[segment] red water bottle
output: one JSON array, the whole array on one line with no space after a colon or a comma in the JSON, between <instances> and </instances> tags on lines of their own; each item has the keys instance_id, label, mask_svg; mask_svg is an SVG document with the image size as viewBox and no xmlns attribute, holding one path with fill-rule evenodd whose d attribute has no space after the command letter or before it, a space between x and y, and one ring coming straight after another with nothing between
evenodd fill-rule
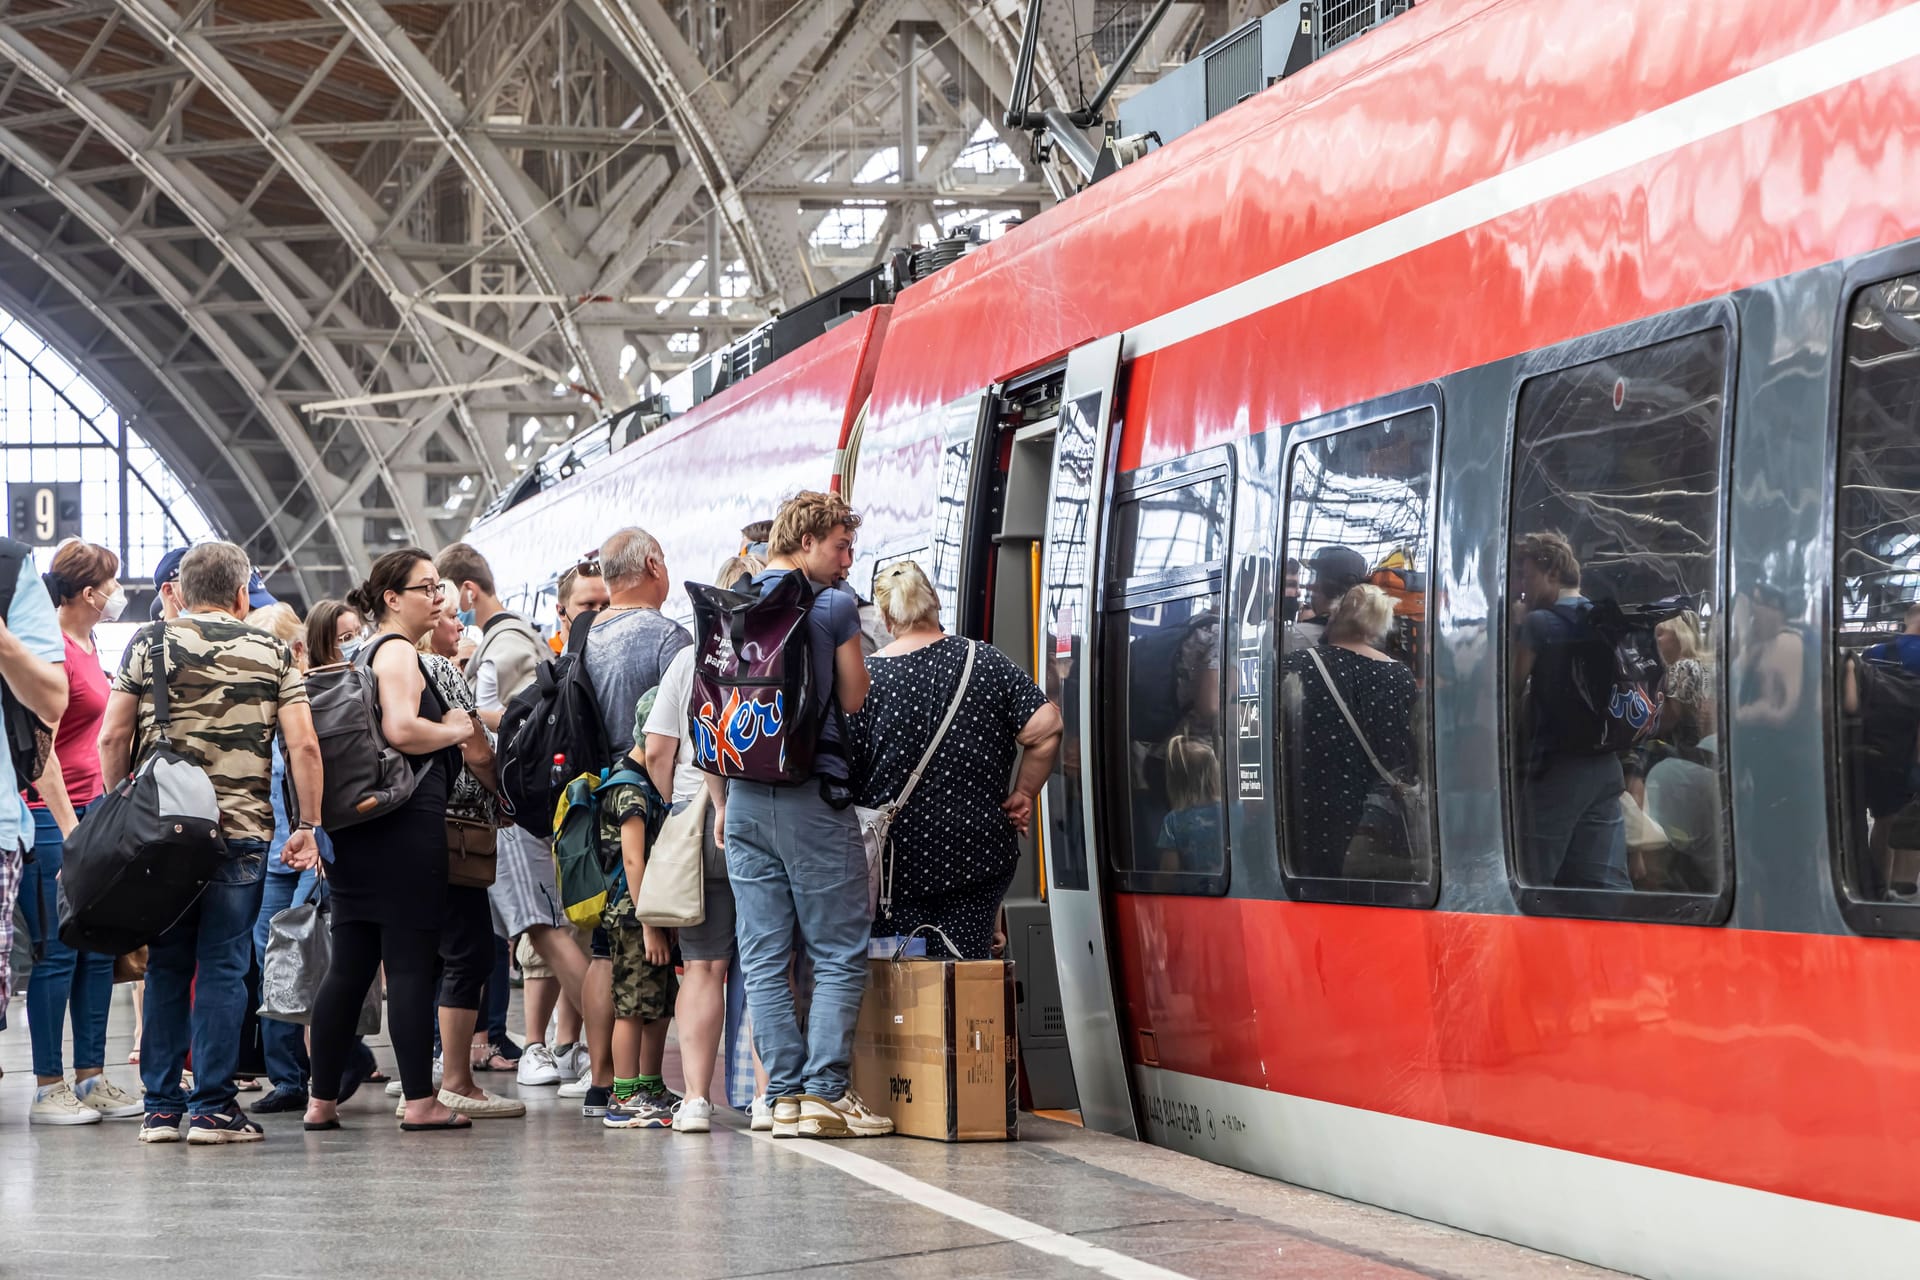
<instances>
[{"instance_id":1,"label":"red water bottle","mask_svg":"<svg viewBox=\"0 0 1920 1280\"><path fill-rule=\"evenodd\" d=\"M550 781L551 793L557 798L564 788L566 781L566 762L564 754L554 754L550 774Z\"/></svg>"}]
</instances>

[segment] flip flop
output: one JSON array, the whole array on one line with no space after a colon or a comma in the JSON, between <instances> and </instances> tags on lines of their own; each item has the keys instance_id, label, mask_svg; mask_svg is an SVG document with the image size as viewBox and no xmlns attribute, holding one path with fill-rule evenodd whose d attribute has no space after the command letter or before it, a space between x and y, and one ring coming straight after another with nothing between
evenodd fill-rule
<instances>
[{"instance_id":1,"label":"flip flop","mask_svg":"<svg viewBox=\"0 0 1920 1280\"><path fill-rule=\"evenodd\" d=\"M401 1121L398 1127L402 1132L414 1132L465 1129L471 1129L472 1122L465 1116L456 1114L447 1121L421 1123Z\"/></svg>"},{"instance_id":2,"label":"flip flop","mask_svg":"<svg viewBox=\"0 0 1920 1280\"><path fill-rule=\"evenodd\" d=\"M303 1121L303 1128L307 1131L328 1131L339 1130L341 1126L340 1121L336 1118L316 1122L308 1121Z\"/></svg>"}]
</instances>

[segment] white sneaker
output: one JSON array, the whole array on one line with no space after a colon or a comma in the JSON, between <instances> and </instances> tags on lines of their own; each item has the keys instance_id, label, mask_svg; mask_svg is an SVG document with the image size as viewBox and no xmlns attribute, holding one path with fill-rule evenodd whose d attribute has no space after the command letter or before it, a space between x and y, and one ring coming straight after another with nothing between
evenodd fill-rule
<instances>
[{"instance_id":1,"label":"white sneaker","mask_svg":"<svg viewBox=\"0 0 1920 1280\"><path fill-rule=\"evenodd\" d=\"M873 1111L850 1087L841 1099L827 1103L844 1119L850 1137L886 1136L894 1132L894 1124L892 1120ZM801 1131L805 1131L804 1118Z\"/></svg>"},{"instance_id":2,"label":"white sneaker","mask_svg":"<svg viewBox=\"0 0 1920 1280\"><path fill-rule=\"evenodd\" d=\"M534 1086L559 1084L563 1077L554 1054L545 1043L537 1043L526 1047L517 1067L517 1080L520 1085Z\"/></svg>"},{"instance_id":3,"label":"white sneaker","mask_svg":"<svg viewBox=\"0 0 1920 1280\"><path fill-rule=\"evenodd\" d=\"M82 1083L87 1088L83 1094L77 1087L75 1092L82 1105L92 1109L105 1118L134 1118L143 1115L144 1107L141 1099L122 1090L103 1073Z\"/></svg>"},{"instance_id":4,"label":"white sneaker","mask_svg":"<svg viewBox=\"0 0 1920 1280\"><path fill-rule=\"evenodd\" d=\"M45 1087L38 1092L29 1112L29 1122L33 1124L64 1125L98 1124L105 1118L101 1112L85 1105L76 1096L71 1086L63 1080L57 1084Z\"/></svg>"},{"instance_id":5,"label":"white sneaker","mask_svg":"<svg viewBox=\"0 0 1920 1280\"><path fill-rule=\"evenodd\" d=\"M770 1132L773 1127L773 1112L771 1102L763 1095L755 1097L750 1104L749 1112L750 1118L750 1130L756 1132Z\"/></svg>"},{"instance_id":6,"label":"white sneaker","mask_svg":"<svg viewBox=\"0 0 1920 1280\"><path fill-rule=\"evenodd\" d=\"M557 1091L557 1096L563 1098L584 1098L592 1086L591 1074L588 1072L580 1074L574 1078L560 1085Z\"/></svg>"},{"instance_id":7,"label":"white sneaker","mask_svg":"<svg viewBox=\"0 0 1920 1280\"><path fill-rule=\"evenodd\" d=\"M397 1098L403 1096L403 1085L397 1077L387 1082L385 1089L386 1096Z\"/></svg>"},{"instance_id":8,"label":"white sneaker","mask_svg":"<svg viewBox=\"0 0 1920 1280\"><path fill-rule=\"evenodd\" d=\"M73 1096L73 1087L62 1079L60 1084L47 1084L36 1091L33 1106L27 1109L27 1124L32 1125L96 1125L107 1118Z\"/></svg>"},{"instance_id":9,"label":"white sneaker","mask_svg":"<svg viewBox=\"0 0 1920 1280\"><path fill-rule=\"evenodd\" d=\"M585 1044L576 1042L564 1055L556 1055L556 1063L564 1080L572 1081L591 1075L591 1056Z\"/></svg>"},{"instance_id":10,"label":"white sneaker","mask_svg":"<svg viewBox=\"0 0 1920 1280\"><path fill-rule=\"evenodd\" d=\"M769 1115L769 1127L774 1138L790 1138L799 1136L798 1123L802 1112L800 1100L796 1097L785 1097L771 1101Z\"/></svg>"},{"instance_id":11,"label":"white sneaker","mask_svg":"<svg viewBox=\"0 0 1920 1280\"><path fill-rule=\"evenodd\" d=\"M672 1128L679 1133L709 1133L713 1107L710 1101L703 1097L687 1097L675 1106Z\"/></svg>"}]
</instances>

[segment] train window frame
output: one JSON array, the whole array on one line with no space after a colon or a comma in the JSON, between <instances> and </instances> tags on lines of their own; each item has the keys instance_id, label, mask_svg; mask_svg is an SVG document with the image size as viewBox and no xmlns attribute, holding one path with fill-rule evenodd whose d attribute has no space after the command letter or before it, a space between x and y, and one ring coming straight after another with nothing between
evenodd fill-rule
<instances>
[{"instance_id":1,"label":"train window frame","mask_svg":"<svg viewBox=\"0 0 1920 1280\"><path fill-rule=\"evenodd\" d=\"M1828 508L1823 514L1823 526L1830 540L1829 571L1820 585L1819 617L1827 629L1817 673L1827 704L1821 717L1823 748L1826 759L1828 867L1834 899L1847 926L1858 935L1894 938L1920 938L1920 900L1909 902L1870 899L1859 895L1843 819L1846 796L1846 778L1841 757L1843 672L1836 640L1840 621L1840 507L1838 489L1847 351L1846 340L1853 305L1862 291L1902 276L1920 275L1920 245L1910 243L1865 255L1846 268L1834 319L1828 400L1826 475L1831 482L1822 486Z\"/></svg>"},{"instance_id":2,"label":"train window frame","mask_svg":"<svg viewBox=\"0 0 1920 1280\"><path fill-rule=\"evenodd\" d=\"M1219 694L1223 717L1228 706L1227 602L1228 568L1233 555L1237 498L1237 460L1231 447L1218 446L1116 475L1102 522L1098 564L1097 621L1102 680L1115 671L1116 646L1108 629L1136 608L1211 595L1220 597L1222 614L1217 638ZM1120 505L1214 479L1224 482L1224 520L1220 557L1202 564L1121 579L1114 576L1116 515ZM1096 779L1102 797L1098 806L1104 869L1116 891L1202 897L1224 897L1229 891L1233 854L1232 813L1223 760L1221 811L1221 864L1218 873L1150 870L1117 863L1118 834L1132 829L1126 802L1127 788L1115 783L1127 775L1125 706L1105 708L1096 723Z\"/></svg>"},{"instance_id":3,"label":"train window frame","mask_svg":"<svg viewBox=\"0 0 1920 1280\"><path fill-rule=\"evenodd\" d=\"M1288 897L1298 901L1432 910L1438 902L1444 873L1438 804L1428 805L1429 845L1432 853L1429 877L1419 882L1297 875L1287 859L1288 789L1279 734L1282 726L1279 660L1285 655L1280 629L1275 627L1276 647L1265 667L1262 695L1268 709L1271 787L1276 859ZM1283 429L1285 444L1280 467L1276 563L1283 575L1286 560L1291 471L1297 451L1308 444L1426 410L1433 415L1433 436L1428 468L1427 551L1429 562L1426 602L1428 619L1433 619L1440 534L1441 461L1446 425L1444 394L1439 384L1431 383L1309 419ZM1422 747L1429 763L1429 796L1439 797L1433 687L1435 639L1430 631L1419 681L1425 711Z\"/></svg>"},{"instance_id":4,"label":"train window frame","mask_svg":"<svg viewBox=\"0 0 1920 1280\"><path fill-rule=\"evenodd\" d=\"M1722 881L1716 894L1542 886L1527 883L1521 876L1521 845L1512 724L1512 550L1516 484L1519 478L1518 417L1522 393L1532 379L1718 329L1724 334L1719 441L1719 490L1715 510L1715 571L1720 607L1714 622L1717 655L1713 687L1723 731L1728 728L1730 627L1732 464L1739 411L1737 388L1742 339L1737 313L1730 299L1721 298L1624 324L1517 356L1507 396L1503 499L1499 525L1495 698L1499 720L1499 786L1505 863L1510 891L1520 912L1533 916L1720 927L1731 917L1738 863L1730 752L1720 750L1717 769L1725 845L1722 851Z\"/></svg>"}]
</instances>

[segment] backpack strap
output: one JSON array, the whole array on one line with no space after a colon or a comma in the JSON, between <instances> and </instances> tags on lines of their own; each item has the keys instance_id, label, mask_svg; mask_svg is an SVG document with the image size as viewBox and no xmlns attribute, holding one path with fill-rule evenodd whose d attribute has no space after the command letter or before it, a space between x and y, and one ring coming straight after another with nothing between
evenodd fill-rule
<instances>
[{"instance_id":1,"label":"backpack strap","mask_svg":"<svg viewBox=\"0 0 1920 1280\"><path fill-rule=\"evenodd\" d=\"M1306 651L1309 656L1337 707L1374 769L1392 789L1401 785L1399 781L1382 763L1375 754L1366 736L1348 706L1315 647Z\"/></svg>"},{"instance_id":2,"label":"backpack strap","mask_svg":"<svg viewBox=\"0 0 1920 1280\"><path fill-rule=\"evenodd\" d=\"M149 634L150 690L153 696L154 722L158 744L171 746L169 729L171 725L166 644L166 623L161 621L153 624Z\"/></svg>"},{"instance_id":3,"label":"backpack strap","mask_svg":"<svg viewBox=\"0 0 1920 1280\"><path fill-rule=\"evenodd\" d=\"M896 810L904 809L922 776L945 738L956 716L970 682L977 651L975 641L962 638L967 647L966 657L944 717L931 739L921 758L892 804Z\"/></svg>"},{"instance_id":4,"label":"backpack strap","mask_svg":"<svg viewBox=\"0 0 1920 1280\"><path fill-rule=\"evenodd\" d=\"M570 625L564 652L568 655L583 655L588 646L588 642L598 611L589 611L574 618Z\"/></svg>"}]
</instances>

